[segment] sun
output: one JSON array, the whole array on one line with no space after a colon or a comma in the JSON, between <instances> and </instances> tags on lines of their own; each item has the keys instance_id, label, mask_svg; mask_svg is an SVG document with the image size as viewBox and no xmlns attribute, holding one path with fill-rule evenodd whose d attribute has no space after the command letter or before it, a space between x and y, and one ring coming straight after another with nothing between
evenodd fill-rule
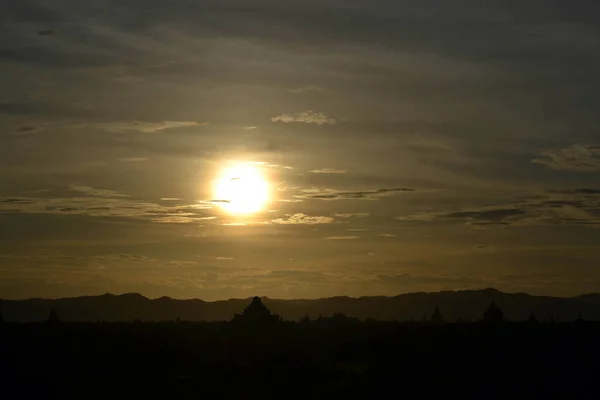
<instances>
[{"instance_id":1,"label":"sun","mask_svg":"<svg viewBox=\"0 0 600 400\"><path fill-rule=\"evenodd\" d=\"M243 215L255 213L264 209L269 200L269 184L261 172L256 166L251 164L239 163L223 169L219 177L214 183L214 197L223 210L230 214L237 215Z\"/></svg>"}]
</instances>

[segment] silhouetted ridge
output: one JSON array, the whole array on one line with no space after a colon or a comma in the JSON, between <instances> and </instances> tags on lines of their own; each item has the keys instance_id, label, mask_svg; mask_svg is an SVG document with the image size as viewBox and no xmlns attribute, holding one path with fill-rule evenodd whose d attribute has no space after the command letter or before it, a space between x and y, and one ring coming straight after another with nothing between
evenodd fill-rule
<instances>
[{"instance_id":1,"label":"silhouetted ridge","mask_svg":"<svg viewBox=\"0 0 600 400\"><path fill-rule=\"evenodd\" d=\"M504 293L493 289L479 290L408 293L392 297L381 296L353 298L343 296L311 300L307 299L287 300L260 298L260 303L252 299L234 299L210 302L197 299L182 300L165 297L150 299L135 293L119 295L106 294L97 296L58 299L3 300L2 313L6 322L46 321L52 307L59 310L60 318L66 322L84 321L129 322L138 319L145 321L173 321L178 317L183 321L229 321L237 314L241 314L248 305L265 313L264 307L288 321L298 321L307 315L313 321L320 315L327 318L337 313L362 320L370 319L382 321L402 321L430 319L436 307L443 311L443 319L447 322L457 321L461 316L463 320L480 320L486 309L492 302L501 309L505 319L511 321L527 321L533 311L538 321L547 321L552 318L565 322L575 321L580 313L589 321L600 320L600 295L587 295L569 298Z\"/></svg>"}]
</instances>

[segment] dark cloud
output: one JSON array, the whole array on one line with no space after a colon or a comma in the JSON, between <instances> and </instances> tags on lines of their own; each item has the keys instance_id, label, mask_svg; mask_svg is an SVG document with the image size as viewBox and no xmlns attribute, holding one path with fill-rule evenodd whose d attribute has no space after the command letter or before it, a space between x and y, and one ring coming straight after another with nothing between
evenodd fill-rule
<instances>
[{"instance_id":1,"label":"dark cloud","mask_svg":"<svg viewBox=\"0 0 600 400\"><path fill-rule=\"evenodd\" d=\"M502 222L511 218L521 216L527 213L523 210L514 208L508 208L506 209L493 209L489 210L467 211L444 214L439 215L438 218L449 219L463 219L479 221L485 221L490 223L497 222Z\"/></svg>"},{"instance_id":2,"label":"dark cloud","mask_svg":"<svg viewBox=\"0 0 600 400\"><path fill-rule=\"evenodd\" d=\"M81 215L93 217L125 218L144 219L160 223L182 223L204 221L213 216L209 213L211 206L203 204L175 204L163 205L151 202L134 200L123 195L115 196L113 191L86 188L81 190L88 197L58 198L0 198L0 212L19 214L46 214Z\"/></svg>"},{"instance_id":3,"label":"dark cloud","mask_svg":"<svg viewBox=\"0 0 600 400\"><path fill-rule=\"evenodd\" d=\"M574 189L549 189L545 191L548 193L560 194L571 195L576 195L580 194L591 195L600 195L600 189L594 188L578 188Z\"/></svg>"},{"instance_id":4,"label":"dark cloud","mask_svg":"<svg viewBox=\"0 0 600 400\"><path fill-rule=\"evenodd\" d=\"M533 159L533 163L544 165L550 169L567 171L590 172L600 172L600 150L595 146L573 145L573 146L557 150L548 150L541 153L542 158Z\"/></svg>"},{"instance_id":5,"label":"dark cloud","mask_svg":"<svg viewBox=\"0 0 600 400\"><path fill-rule=\"evenodd\" d=\"M369 217L370 215L370 213L337 213L333 216L340 218L360 218Z\"/></svg>"},{"instance_id":6,"label":"dark cloud","mask_svg":"<svg viewBox=\"0 0 600 400\"><path fill-rule=\"evenodd\" d=\"M36 131L40 129L40 127L36 125L22 125L17 127L16 127L15 131L19 133L27 133Z\"/></svg>"},{"instance_id":7,"label":"dark cloud","mask_svg":"<svg viewBox=\"0 0 600 400\"><path fill-rule=\"evenodd\" d=\"M297 198L325 200L344 200L357 199L374 200L407 192L415 192L415 189L405 188L379 189L371 191L357 191L353 192L349 191L337 191L333 189L311 188L311 189L300 190L306 194L293 196Z\"/></svg>"},{"instance_id":8,"label":"dark cloud","mask_svg":"<svg viewBox=\"0 0 600 400\"><path fill-rule=\"evenodd\" d=\"M35 201L31 199L19 198L3 198L5 199L0 198L0 203L9 204L19 203L20 204L29 204Z\"/></svg>"},{"instance_id":9,"label":"dark cloud","mask_svg":"<svg viewBox=\"0 0 600 400\"><path fill-rule=\"evenodd\" d=\"M521 203L511 204L505 207L489 207L478 209L452 212L448 213L429 213L410 215L403 217L397 217L398 220L407 221L459 221L475 227L498 226L528 226L547 225L600 226L600 218L595 211L600 205L600 196L595 196L595 189L585 189L555 189L547 190L543 193L564 196L560 198L543 198ZM564 198L566 194L569 198Z\"/></svg>"},{"instance_id":10,"label":"dark cloud","mask_svg":"<svg viewBox=\"0 0 600 400\"><path fill-rule=\"evenodd\" d=\"M72 185L68 188L72 191L83 193L90 196L101 197L128 197L128 195L111 190L105 189L99 189L87 186L76 185Z\"/></svg>"}]
</instances>

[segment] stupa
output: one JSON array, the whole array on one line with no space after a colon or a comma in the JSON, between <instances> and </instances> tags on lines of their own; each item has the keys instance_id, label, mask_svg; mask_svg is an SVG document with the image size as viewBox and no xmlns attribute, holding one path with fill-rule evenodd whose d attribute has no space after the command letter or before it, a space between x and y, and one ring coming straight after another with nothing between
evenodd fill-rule
<instances>
[{"instance_id":1,"label":"stupa","mask_svg":"<svg viewBox=\"0 0 600 400\"><path fill-rule=\"evenodd\" d=\"M270 311L263 303L260 297L255 296L250 303L241 314L235 314L232 322L256 325L261 325L279 322L281 321L280 315L272 314Z\"/></svg>"},{"instance_id":2,"label":"stupa","mask_svg":"<svg viewBox=\"0 0 600 400\"><path fill-rule=\"evenodd\" d=\"M496 302L492 302L490 306L488 308L484 313L483 317L483 321L487 323L499 323L504 322L504 314L500 308L494 303Z\"/></svg>"}]
</instances>

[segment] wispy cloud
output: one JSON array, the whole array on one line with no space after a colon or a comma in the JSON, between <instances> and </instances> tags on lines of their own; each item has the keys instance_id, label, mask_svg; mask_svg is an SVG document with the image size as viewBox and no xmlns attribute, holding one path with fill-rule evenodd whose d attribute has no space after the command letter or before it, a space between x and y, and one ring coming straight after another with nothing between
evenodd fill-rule
<instances>
[{"instance_id":1,"label":"wispy cloud","mask_svg":"<svg viewBox=\"0 0 600 400\"><path fill-rule=\"evenodd\" d=\"M154 218L153 217L152 221L157 223L172 224L186 224L192 222L194 222L198 220L198 218L187 216L183 216L174 215L170 216L165 216Z\"/></svg>"},{"instance_id":2,"label":"wispy cloud","mask_svg":"<svg viewBox=\"0 0 600 400\"><path fill-rule=\"evenodd\" d=\"M324 200L347 200L354 199L375 200L384 197L392 196L408 192L414 192L416 189L402 188L381 189L365 191L340 191L328 188L312 188L300 190L305 194L293 196L297 198Z\"/></svg>"},{"instance_id":3,"label":"wispy cloud","mask_svg":"<svg viewBox=\"0 0 600 400\"><path fill-rule=\"evenodd\" d=\"M101 124L97 125L101 128L112 131L137 131L147 133L153 133L172 129L202 126L206 126L210 123L206 122L201 123L190 121L172 121L150 122L135 121L127 123L121 122Z\"/></svg>"},{"instance_id":4,"label":"wispy cloud","mask_svg":"<svg viewBox=\"0 0 600 400\"><path fill-rule=\"evenodd\" d=\"M353 240L361 238L358 236L333 236L324 238L326 240Z\"/></svg>"},{"instance_id":5,"label":"wispy cloud","mask_svg":"<svg viewBox=\"0 0 600 400\"><path fill-rule=\"evenodd\" d=\"M340 218L360 218L369 217L370 215L370 213L337 213L333 216Z\"/></svg>"},{"instance_id":6,"label":"wispy cloud","mask_svg":"<svg viewBox=\"0 0 600 400\"><path fill-rule=\"evenodd\" d=\"M48 128L48 126L39 124L37 123L32 122L30 123L22 124L17 126L13 129L16 134L27 134L37 132L44 130Z\"/></svg>"},{"instance_id":7,"label":"wispy cloud","mask_svg":"<svg viewBox=\"0 0 600 400\"><path fill-rule=\"evenodd\" d=\"M23 214L81 215L92 217L110 217L144 219L159 223L182 223L202 221L213 216L205 212L213 207L202 204L164 205L149 202L133 200L126 197L103 196L101 191L99 196L89 195L85 197L57 198L42 198L30 197L12 198L0 197L0 212L6 213Z\"/></svg>"},{"instance_id":8,"label":"wispy cloud","mask_svg":"<svg viewBox=\"0 0 600 400\"><path fill-rule=\"evenodd\" d=\"M395 218L404 221L417 221L460 222L475 227L504 226L549 225L600 226L600 190L588 188L580 189L551 189L544 192L548 194L546 198L493 207L476 208L451 212L426 213L409 215Z\"/></svg>"},{"instance_id":9,"label":"wispy cloud","mask_svg":"<svg viewBox=\"0 0 600 400\"><path fill-rule=\"evenodd\" d=\"M249 130L254 130L258 128L257 126L246 126L242 129Z\"/></svg>"},{"instance_id":10,"label":"wispy cloud","mask_svg":"<svg viewBox=\"0 0 600 400\"><path fill-rule=\"evenodd\" d=\"M311 170L308 172L315 174L344 174L348 171L344 170L326 168L325 169L321 169Z\"/></svg>"},{"instance_id":11,"label":"wispy cloud","mask_svg":"<svg viewBox=\"0 0 600 400\"><path fill-rule=\"evenodd\" d=\"M548 150L541 153L541 158L534 159L531 163L540 164L555 170L574 171L587 172L600 171L600 146L582 145L573 145L573 146L557 150Z\"/></svg>"},{"instance_id":12,"label":"wispy cloud","mask_svg":"<svg viewBox=\"0 0 600 400\"><path fill-rule=\"evenodd\" d=\"M72 191L83 193L90 196L99 197L128 197L128 195L112 190L103 189L99 189L87 186L72 185L68 188Z\"/></svg>"},{"instance_id":13,"label":"wispy cloud","mask_svg":"<svg viewBox=\"0 0 600 400\"><path fill-rule=\"evenodd\" d=\"M121 158L120 161L125 162L130 162L134 163L139 162L144 162L148 161L148 158L138 157L128 157L126 158Z\"/></svg>"},{"instance_id":14,"label":"wispy cloud","mask_svg":"<svg viewBox=\"0 0 600 400\"><path fill-rule=\"evenodd\" d=\"M394 234L384 233L385 234L381 234L377 235L380 237L389 238L397 238L398 236Z\"/></svg>"},{"instance_id":15,"label":"wispy cloud","mask_svg":"<svg viewBox=\"0 0 600 400\"><path fill-rule=\"evenodd\" d=\"M315 112L311 110L307 110L307 111L295 113L296 114L285 114L271 118L272 121L278 123L301 123L321 125L332 125L337 122L335 119L328 117L323 113Z\"/></svg>"},{"instance_id":16,"label":"wispy cloud","mask_svg":"<svg viewBox=\"0 0 600 400\"><path fill-rule=\"evenodd\" d=\"M311 86L302 87L289 90L293 93L297 93L316 92L322 92L326 91L322 88L316 85L309 85Z\"/></svg>"},{"instance_id":17,"label":"wispy cloud","mask_svg":"<svg viewBox=\"0 0 600 400\"><path fill-rule=\"evenodd\" d=\"M300 212L295 214L286 214L284 218L280 218L272 220L271 222L277 224L291 225L302 224L312 225L315 224L329 224L334 222L333 218L325 216L309 216Z\"/></svg>"}]
</instances>

